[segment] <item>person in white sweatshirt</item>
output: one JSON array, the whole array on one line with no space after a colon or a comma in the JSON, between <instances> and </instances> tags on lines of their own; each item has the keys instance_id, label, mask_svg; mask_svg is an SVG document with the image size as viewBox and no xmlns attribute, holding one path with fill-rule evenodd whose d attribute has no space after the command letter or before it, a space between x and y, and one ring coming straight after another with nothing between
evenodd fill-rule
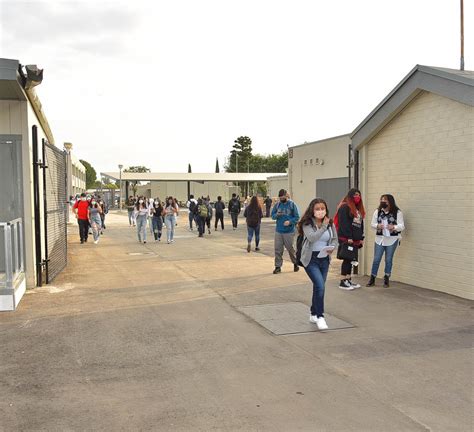
<instances>
[{"instance_id":1,"label":"person in white sweatshirt","mask_svg":"<svg viewBox=\"0 0 474 432\"><path fill-rule=\"evenodd\" d=\"M389 280L391 275L393 262L393 257L396 249L399 244L401 237L401 233L405 228L403 214L396 204L393 196L389 194L381 195L379 207L374 212L371 223L371 227L376 231L376 235L374 249L374 256L370 279L366 286L374 286L380 263L385 252L384 287L389 288Z\"/></svg>"}]
</instances>

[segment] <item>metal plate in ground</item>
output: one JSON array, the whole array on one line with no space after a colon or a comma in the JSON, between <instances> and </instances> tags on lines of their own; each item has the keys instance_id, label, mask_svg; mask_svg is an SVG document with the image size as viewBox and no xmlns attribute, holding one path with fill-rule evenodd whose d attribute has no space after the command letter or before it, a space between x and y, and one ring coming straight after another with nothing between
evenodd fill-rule
<instances>
[{"instance_id":1,"label":"metal plate in ground","mask_svg":"<svg viewBox=\"0 0 474 432\"><path fill-rule=\"evenodd\" d=\"M276 335L287 335L305 333L319 331L316 325L309 322L309 307L303 303L297 302L289 302L291 303L269 304L247 306L236 308L240 311ZM325 313L325 318L330 330L353 328L353 325L330 314Z\"/></svg>"},{"instance_id":2,"label":"metal plate in ground","mask_svg":"<svg viewBox=\"0 0 474 432\"><path fill-rule=\"evenodd\" d=\"M151 255L156 255L152 252L130 252L126 254L129 254L127 255L134 256Z\"/></svg>"}]
</instances>

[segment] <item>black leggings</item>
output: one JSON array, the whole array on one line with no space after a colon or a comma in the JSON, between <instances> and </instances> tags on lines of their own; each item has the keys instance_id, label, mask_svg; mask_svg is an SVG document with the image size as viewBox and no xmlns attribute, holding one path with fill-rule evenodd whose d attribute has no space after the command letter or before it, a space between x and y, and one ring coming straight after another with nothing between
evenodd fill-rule
<instances>
[{"instance_id":1,"label":"black leggings","mask_svg":"<svg viewBox=\"0 0 474 432\"><path fill-rule=\"evenodd\" d=\"M224 214L222 213L216 213L215 220L215 229L217 230L218 223L220 220L222 231L224 228Z\"/></svg>"},{"instance_id":2,"label":"black leggings","mask_svg":"<svg viewBox=\"0 0 474 432\"><path fill-rule=\"evenodd\" d=\"M346 275L351 275L352 267L351 260L344 259L342 262L341 267L341 275L345 276Z\"/></svg>"}]
</instances>

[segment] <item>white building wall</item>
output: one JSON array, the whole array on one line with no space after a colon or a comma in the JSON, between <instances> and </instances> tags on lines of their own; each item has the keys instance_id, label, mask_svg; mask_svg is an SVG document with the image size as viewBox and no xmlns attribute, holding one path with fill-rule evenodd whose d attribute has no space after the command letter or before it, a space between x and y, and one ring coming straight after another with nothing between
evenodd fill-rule
<instances>
[{"instance_id":1,"label":"white building wall","mask_svg":"<svg viewBox=\"0 0 474 432\"><path fill-rule=\"evenodd\" d=\"M289 158L289 190L290 194L300 209L306 208L309 202L317 196L316 185L316 180L321 179L339 178L348 176L348 147L351 141L349 135L341 136L289 148L291 154L292 150L293 156ZM319 166L316 162L316 159L323 160L324 164Z\"/></svg>"},{"instance_id":2,"label":"white building wall","mask_svg":"<svg viewBox=\"0 0 474 432\"><path fill-rule=\"evenodd\" d=\"M474 201L473 182L474 108L431 93L421 92L410 104L361 150L360 156L361 168L361 189L367 209L367 225L382 193L392 193L404 214L407 228L394 259L393 279L409 284L445 292L474 300L473 219ZM369 274L373 256L374 231L367 228L367 234L363 265L365 274ZM383 274L383 262L378 274Z\"/></svg>"},{"instance_id":3,"label":"white building wall","mask_svg":"<svg viewBox=\"0 0 474 432\"><path fill-rule=\"evenodd\" d=\"M278 197L278 192L282 189L289 190L288 175L285 176L276 176L268 177L267 182L268 187L267 188L267 195L268 195L273 199L277 199Z\"/></svg>"}]
</instances>

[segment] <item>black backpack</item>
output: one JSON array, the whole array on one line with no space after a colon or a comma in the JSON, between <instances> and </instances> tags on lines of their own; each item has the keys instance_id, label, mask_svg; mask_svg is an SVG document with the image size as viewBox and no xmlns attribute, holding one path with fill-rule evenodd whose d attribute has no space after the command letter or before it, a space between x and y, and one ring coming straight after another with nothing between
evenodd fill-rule
<instances>
[{"instance_id":1,"label":"black backpack","mask_svg":"<svg viewBox=\"0 0 474 432\"><path fill-rule=\"evenodd\" d=\"M296 241L296 251L295 256L296 260L296 264L301 267L304 267L300 260L301 258L302 249L304 241L305 236L304 233L303 234L299 234ZM311 221L311 226L314 227L312 220Z\"/></svg>"},{"instance_id":2,"label":"black backpack","mask_svg":"<svg viewBox=\"0 0 474 432\"><path fill-rule=\"evenodd\" d=\"M248 211L247 215L246 220L248 226L253 228L257 227L260 221L260 217L258 209L252 211Z\"/></svg>"},{"instance_id":3,"label":"black backpack","mask_svg":"<svg viewBox=\"0 0 474 432\"><path fill-rule=\"evenodd\" d=\"M196 202L192 201L191 200L189 206L189 210L191 213L195 213L196 207L197 206Z\"/></svg>"},{"instance_id":4,"label":"black backpack","mask_svg":"<svg viewBox=\"0 0 474 432\"><path fill-rule=\"evenodd\" d=\"M235 200L232 200L231 211L233 213L239 213L240 209L239 208L239 202L236 198Z\"/></svg>"}]
</instances>

